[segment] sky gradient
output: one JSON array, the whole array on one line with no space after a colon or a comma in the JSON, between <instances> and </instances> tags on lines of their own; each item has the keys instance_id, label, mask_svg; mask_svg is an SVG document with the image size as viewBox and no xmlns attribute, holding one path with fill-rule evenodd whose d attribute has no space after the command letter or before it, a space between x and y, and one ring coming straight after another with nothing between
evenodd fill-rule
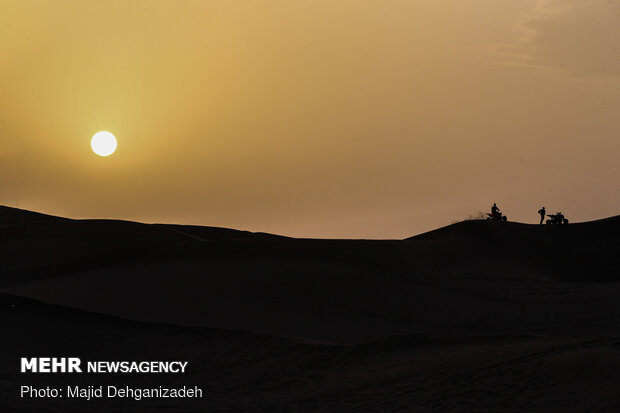
<instances>
[{"instance_id":1,"label":"sky gradient","mask_svg":"<svg viewBox=\"0 0 620 413\"><path fill-rule=\"evenodd\" d=\"M110 218L219 226L305 237L401 238L475 216L496 201L511 220L534 223L543 204L549 212L562 211L573 223L620 214L620 114L620 1L429 0L115 1L0 1L0 204L77 218ZM118 151L107 159L96 156L89 148L93 133L108 129L118 138Z\"/></svg>"}]
</instances>

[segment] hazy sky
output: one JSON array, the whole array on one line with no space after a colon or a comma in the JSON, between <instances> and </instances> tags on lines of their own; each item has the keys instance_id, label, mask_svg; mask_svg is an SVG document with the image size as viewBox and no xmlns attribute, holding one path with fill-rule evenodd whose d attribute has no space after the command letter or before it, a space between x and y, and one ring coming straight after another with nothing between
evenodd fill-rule
<instances>
[{"instance_id":1,"label":"hazy sky","mask_svg":"<svg viewBox=\"0 0 620 413\"><path fill-rule=\"evenodd\" d=\"M560 210L573 222L620 214L620 1L608 0L448 0L98 1L0 1L0 204L79 218L119 218L152 222L191 223L314 237L404 237L469 217L497 202L511 220L537 222L537 209ZM90 137L101 129L114 133L120 143L116 154L102 159L90 150Z\"/></svg>"}]
</instances>

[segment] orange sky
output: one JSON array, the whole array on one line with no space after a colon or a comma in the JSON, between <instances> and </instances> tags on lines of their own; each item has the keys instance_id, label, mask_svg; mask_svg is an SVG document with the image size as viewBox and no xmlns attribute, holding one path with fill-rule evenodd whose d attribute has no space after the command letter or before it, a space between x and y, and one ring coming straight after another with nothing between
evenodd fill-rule
<instances>
[{"instance_id":1,"label":"orange sky","mask_svg":"<svg viewBox=\"0 0 620 413\"><path fill-rule=\"evenodd\" d=\"M497 202L511 220L537 222L537 210L544 204L550 212L561 210L573 222L619 214L620 46L620 2L548 0L454 0L92 1L0 1L0 204L78 218L119 218L151 222L191 223L314 237L404 237L469 217ZM100 159L90 151L90 137L99 130L112 131L120 142L116 154Z\"/></svg>"}]
</instances>

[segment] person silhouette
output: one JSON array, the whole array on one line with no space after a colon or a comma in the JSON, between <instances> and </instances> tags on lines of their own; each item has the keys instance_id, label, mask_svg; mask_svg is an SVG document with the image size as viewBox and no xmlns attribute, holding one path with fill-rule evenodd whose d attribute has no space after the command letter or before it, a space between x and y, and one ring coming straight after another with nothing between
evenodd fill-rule
<instances>
[{"instance_id":1,"label":"person silhouette","mask_svg":"<svg viewBox=\"0 0 620 413\"><path fill-rule=\"evenodd\" d=\"M500 211L496 204L497 203L494 203L491 209L491 213L493 217L497 217Z\"/></svg>"},{"instance_id":2,"label":"person silhouette","mask_svg":"<svg viewBox=\"0 0 620 413\"><path fill-rule=\"evenodd\" d=\"M542 226L544 219L544 218L546 214L546 210L544 206L537 212L539 213L541 217L540 219L540 223Z\"/></svg>"}]
</instances>

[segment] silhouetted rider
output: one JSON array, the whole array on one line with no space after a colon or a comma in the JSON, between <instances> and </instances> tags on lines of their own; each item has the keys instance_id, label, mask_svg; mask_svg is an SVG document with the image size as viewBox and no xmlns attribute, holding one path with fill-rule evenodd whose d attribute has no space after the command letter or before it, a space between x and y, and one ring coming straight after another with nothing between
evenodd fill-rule
<instances>
[{"instance_id":1,"label":"silhouetted rider","mask_svg":"<svg viewBox=\"0 0 620 413\"><path fill-rule=\"evenodd\" d=\"M543 224L544 218L546 214L546 210L544 206L537 212L539 213L541 217L540 220L540 224Z\"/></svg>"},{"instance_id":2,"label":"silhouetted rider","mask_svg":"<svg viewBox=\"0 0 620 413\"><path fill-rule=\"evenodd\" d=\"M496 203L494 203L491 209L491 213L493 217L498 217L500 212L499 208L497 207Z\"/></svg>"}]
</instances>

